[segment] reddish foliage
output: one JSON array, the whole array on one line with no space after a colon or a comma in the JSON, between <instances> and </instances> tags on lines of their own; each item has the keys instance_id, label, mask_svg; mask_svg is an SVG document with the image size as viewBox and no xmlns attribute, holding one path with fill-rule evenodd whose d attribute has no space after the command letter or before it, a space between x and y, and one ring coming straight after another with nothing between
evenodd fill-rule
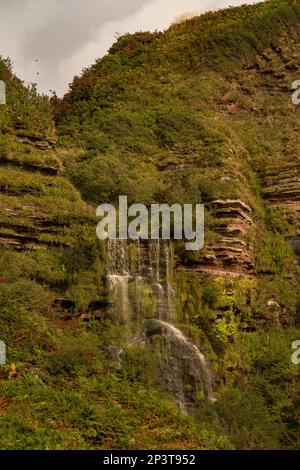
<instances>
[{"instance_id":1,"label":"reddish foliage","mask_svg":"<svg viewBox=\"0 0 300 470\"><path fill-rule=\"evenodd\" d=\"M150 33L152 32L140 32L132 35L128 34L121 37L111 48L109 52L113 54L119 53L122 55L127 56L131 54L135 50L141 46L149 45L161 34L157 32Z\"/></svg>"},{"instance_id":2,"label":"reddish foliage","mask_svg":"<svg viewBox=\"0 0 300 470\"><path fill-rule=\"evenodd\" d=\"M55 124L58 124L61 119L72 107L72 106L68 100L67 95L62 99L58 98L56 94L54 94L50 99L51 110L53 118L55 122Z\"/></svg>"},{"instance_id":3,"label":"reddish foliage","mask_svg":"<svg viewBox=\"0 0 300 470\"><path fill-rule=\"evenodd\" d=\"M80 77L76 75L70 87L70 91L61 99L55 94L51 97L50 102L52 108L52 112L53 118L56 124L58 124L62 118L66 115L68 111L72 109L72 103L77 102L81 100L85 100L89 98L89 91L97 81L97 77L94 73L88 72Z\"/></svg>"}]
</instances>

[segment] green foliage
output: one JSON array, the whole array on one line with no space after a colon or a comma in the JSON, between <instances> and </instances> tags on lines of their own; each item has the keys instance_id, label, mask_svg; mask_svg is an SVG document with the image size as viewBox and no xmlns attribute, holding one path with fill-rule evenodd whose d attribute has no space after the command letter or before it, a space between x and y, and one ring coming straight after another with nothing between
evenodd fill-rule
<instances>
[{"instance_id":1,"label":"green foliage","mask_svg":"<svg viewBox=\"0 0 300 470\"><path fill-rule=\"evenodd\" d=\"M297 435L297 409L295 409L299 385L299 369L292 364L291 357L292 350L291 345L294 338L299 336L299 330L291 329L286 331L274 332L240 333L235 342L227 351L223 359L225 367L225 385L213 407L208 407L202 404L198 411L198 419L211 424L229 439L236 449L261 449L296 448L299 444Z\"/></svg>"},{"instance_id":2,"label":"green foliage","mask_svg":"<svg viewBox=\"0 0 300 470\"><path fill-rule=\"evenodd\" d=\"M257 254L257 260L258 270L263 271L274 274L282 274L286 270L293 264L293 259L294 259L292 250L284 239L280 234L275 233L268 233L264 238L260 249Z\"/></svg>"},{"instance_id":3,"label":"green foliage","mask_svg":"<svg viewBox=\"0 0 300 470\"><path fill-rule=\"evenodd\" d=\"M0 111L0 128L1 132L11 132L13 127L18 127L20 136L23 133L34 136L43 135L51 137L54 131L51 115L48 96L40 96L37 92L36 86L33 84L27 87L18 79L15 76L12 71L12 66L9 59L3 60L0 55L0 80L4 81L6 85L7 95L7 106L1 106Z\"/></svg>"},{"instance_id":4,"label":"green foliage","mask_svg":"<svg viewBox=\"0 0 300 470\"><path fill-rule=\"evenodd\" d=\"M179 301L178 305L179 313L186 323L191 322L198 326L208 337L212 343L217 347L222 347L235 336L238 330L239 323L239 319L237 315L238 303L241 302L241 296L246 295L247 290L250 288L244 280L236 281L225 281L221 278L214 278L210 276L196 276L192 274L189 276L185 275L176 277L176 283L179 293Z\"/></svg>"}]
</instances>

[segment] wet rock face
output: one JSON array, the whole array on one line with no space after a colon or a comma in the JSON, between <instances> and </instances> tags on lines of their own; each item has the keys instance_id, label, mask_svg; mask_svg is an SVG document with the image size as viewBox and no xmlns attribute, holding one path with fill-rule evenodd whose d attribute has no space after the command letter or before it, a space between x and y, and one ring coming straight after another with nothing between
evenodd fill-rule
<instances>
[{"instance_id":1,"label":"wet rock face","mask_svg":"<svg viewBox=\"0 0 300 470\"><path fill-rule=\"evenodd\" d=\"M194 270L201 272L207 272L218 275L229 275L233 277L238 276L254 274L253 253L253 247L247 240L247 235L253 224L251 207L243 201L239 199L218 199L209 204L207 208L214 217L215 222L213 227L215 231L219 236L217 241L207 244L205 248L205 253L193 267Z\"/></svg>"},{"instance_id":2,"label":"wet rock face","mask_svg":"<svg viewBox=\"0 0 300 470\"><path fill-rule=\"evenodd\" d=\"M203 394L208 400L212 400L211 391L211 380L209 366L204 356L192 342L185 337L183 333L172 324L176 322L176 311L173 299L174 294L169 277L171 256L169 243L151 242L146 245L141 243L129 244L124 241L113 240L108 243L109 260L108 267L109 274L107 276L112 303L111 316L124 325L124 334L130 342L138 340L133 334L132 326L136 318L145 319L144 327L139 339L146 340L146 344L151 347L155 344L154 338L161 337L162 341L159 341L160 351L160 371L170 393L183 412L187 414L192 414L199 399L198 393L201 389ZM134 287L134 296L142 294L141 287L150 289L153 308L151 313L157 319L147 319L147 312L139 308L131 294L131 288ZM116 360L112 354L116 352L110 347L110 358ZM116 358L120 359L120 353ZM116 365L121 366L120 361Z\"/></svg>"},{"instance_id":3,"label":"wet rock face","mask_svg":"<svg viewBox=\"0 0 300 470\"><path fill-rule=\"evenodd\" d=\"M263 195L270 203L273 209L280 212L283 217L288 223L291 231L291 235L287 240L295 252L296 258L300 264L300 163L298 163L291 165L287 168L278 168L266 173L263 178Z\"/></svg>"},{"instance_id":4,"label":"wet rock face","mask_svg":"<svg viewBox=\"0 0 300 470\"><path fill-rule=\"evenodd\" d=\"M211 389L211 380L210 371L208 363L203 355L194 344L187 339L180 330L169 324L156 319L146 320L144 331L147 343L151 343L151 338L157 335L162 336L164 340L161 353L161 363L160 365L161 373L166 383L169 392L184 413L191 414L194 412L196 405L199 400L199 391L202 391L207 400L213 401Z\"/></svg>"}]
</instances>

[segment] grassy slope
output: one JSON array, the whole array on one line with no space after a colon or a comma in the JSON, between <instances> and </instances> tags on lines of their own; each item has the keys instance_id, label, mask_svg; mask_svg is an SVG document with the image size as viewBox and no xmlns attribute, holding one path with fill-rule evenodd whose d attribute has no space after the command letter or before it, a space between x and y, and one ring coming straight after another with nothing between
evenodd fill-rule
<instances>
[{"instance_id":1,"label":"grassy slope","mask_svg":"<svg viewBox=\"0 0 300 470\"><path fill-rule=\"evenodd\" d=\"M213 13L170 28L165 34L140 34L122 37L108 55L74 81L70 93L54 107L62 149L44 151L20 141L29 134L52 140L54 136L46 111L47 103L24 89L5 68L5 80L14 82L8 108L0 113L2 159L6 161L0 172L0 185L14 193L1 195L1 208L9 204L39 207L54 223L64 225L57 236L71 247L30 252L3 250L0 259L0 287L0 337L8 343L9 365L1 369L0 400L0 446L4 448L262 448L297 447L297 369L290 362L290 344L297 334L294 328L235 334L235 342L208 348L214 362L220 399L213 410L201 404L196 420L181 416L164 391L156 374L156 356L137 348L126 349L122 371L117 371L103 353L103 345L120 340L123 332L99 311L100 321L86 308L91 299L102 299L103 254L93 241L93 224L85 220L88 209L72 186L61 176L51 176L22 169L10 161L23 161L55 167L62 157L71 180L91 204L114 199L121 193L128 194L131 201L149 202L206 201L219 197L241 197L253 206L262 234L262 261L268 266L273 263L273 282L263 280L260 290L256 286L250 314L260 310L259 301L266 290L266 298L278 291L283 305L290 302L289 309L295 315L297 302L296 277L285 281L291 271L277 245L265 243L267 232L271 238L284 236L267 219L268 210L260 198L259 173L269 166L286 164L287 159L294 162L298 140L288 137L300 118L300 111L289 106L290 94L281 90L282 82L274 76L282 65L274 51L274 45L287 48L288 61L298 62L297 50L300 9L291 2L281 0L260 5ZM196 308L211 314L224 300L219 284L215 289L196 280L184 279L180 286L183 296L190 295L184 328L195 338L202 337L207 325L194 320ZM92 315L89 322L74 318L65 322L62 310L52 304L53 298L67 294L81 311ZM27 227L33 224L24 207L17 223ZM256 70L257 60L276 69L270 74ZM298 76L292 66L284 69L286 83ZM164 171L175 163L189 163L182 171ZM238 298L243 314L248 315L248 299ZM78 229L78 217L83 217L87 230ZM289 153L282 153L283 141L288 138ZM232 180L220 181L223 175L230 175ZM270 60L261 58L265 53L272 56ZM234 287L239 297L240 285Z\"/></svg>"}]
</instances>

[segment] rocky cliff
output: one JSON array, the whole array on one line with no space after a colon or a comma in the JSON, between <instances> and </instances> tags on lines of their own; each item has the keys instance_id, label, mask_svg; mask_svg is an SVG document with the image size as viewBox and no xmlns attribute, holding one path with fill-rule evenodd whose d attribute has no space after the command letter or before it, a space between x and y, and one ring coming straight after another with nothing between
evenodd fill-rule
<instances>
[{"instance_id":1,"label":"rocky cliff","mask_svg":"<svg viewBox=\"0 0 300 470\"><path fill-rule=\"evenodd\" d=\"M163 33L143 33L121 36L107 55L75 78L63 100L40 97L34 87L26 88L13 74L9 63L0 59L0 78L7 83L7 105L0 110L0 339L8 344L8 364L0 372L0 408L4 410L5 433L0 435L3 448L106 448L293 448L297 446L297 414L298 372L290 360L291 344L299 335L299 167L298 163L300 108L291 103L291 83L299 78L300 6L289 0L274 1L211 13L175 24ZM103 202L116 203L122 193L128 196L129 203L203 203L205 207L205 249L188 253L180 241L168 243L101 243L95 237L95 207Z\"/></svg>"}]
</instances>

